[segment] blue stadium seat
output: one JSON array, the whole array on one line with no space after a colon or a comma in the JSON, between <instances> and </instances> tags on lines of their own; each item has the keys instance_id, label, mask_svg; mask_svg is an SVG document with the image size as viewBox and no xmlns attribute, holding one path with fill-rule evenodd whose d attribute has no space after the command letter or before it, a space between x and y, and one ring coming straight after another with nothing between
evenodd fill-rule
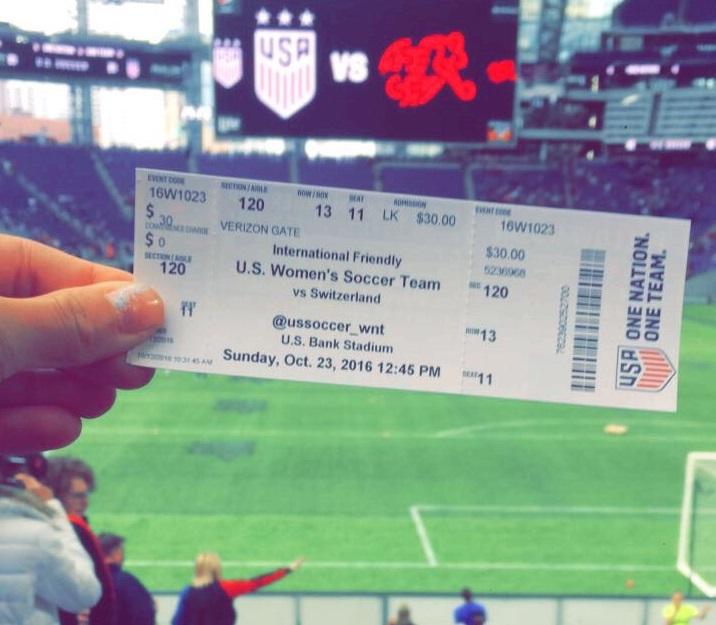
<instances>
[{"instance_id":1,"label":"blue stadium seat","mask_svg":"<svg viewBox=\"0 0 716 625\"><path fill-rule=\"evenodd\" d=\"M565 183L561 170L553 167L533 166L510 166L494 167L487 166L483 167L473 167L470 171L476 199L481 200L508 203L514 203L538 206L548 206L563 207L567 204L565 194Z\"/></svg>"},{"instance_id":2,"label":"blue stadium seat","mask_svg":"<svg viewBox=\"0 0 716 625\"><path fill-rule=\"evenodd\" d=\"M372 162L366 159L348 159L344 160L322 159L315 160L302 160L299 164L299 181L309 184L353 188L367 190L372 190L374 186Z\"/></svg>"},{"instance_id":3,"label":"blue stadium seat","mask_svg":"<svg viewBox=\"0 0 716 625\"><path fill-rule=\"evenodd\" d=\"M128 205L132 206L134 202L135 168L143 168L160 169L174 171L187 171L188 166L186 153L178 151L145 151L126 149L112 149L99 152L100 157L107 168L114 182Z\"/></svg>"},{"instance_id":4,"label":"blue stadium seat","mask_svg":"<svg viewBox=\"0 0 716 625\"><path fill-rule=\"evenodd\" d=\"M699 24L716 23L716 3L712 0L688 0L684 13L684 20L688 23Z\"/></svg>"},{"instance_id":5,"label":"blue stadium seat","mask_svg":"<svg viewBox=\"0 0 716 625\"><path fill-rule=\"evenodd\" d=\"M59 219L28 194L20 185L14 176L0 169L0 231L31 238L53 246L76 250L78 242L77 232L69 225ZM0 155L5 153L0 149Z\"/></svg>"},{"instance_id":6,"label":"blue stadium seat","mask_svg":"<svg viewBox=\"0 0 716 625\"><path fill-rule=\"evenodd\" d=\"M251 156L235 155L201 155L198 160L199 173L231 177L238 177L281 182L287 182L291 179L287 158L277 157L249 155Z\"/></svg>"},{"instance_id":7,"label":"blue stadium seat","mask_svg":"<svg viewBox=\"0 0 716 625\"><path fill-rule=\"evenodd\" d=\"M384 191L452 198L465 198L466 194L463 169L456 166L416 166L404 164L386 164L381 169L381 183Z\"/></svg>"},{"instance_id":8,"label":"blue stadium seat","mask_svg":"<svg viewBox=\"0 0 716 625\"><path fill-rule=\"evenodd\" d=\"M70 220L77 220L75 231L88 240L110 240L114 236L132 239L132 224L118 209L96 172L89 150L83 147L66 145L52 146L29 144L5 144L0 151L0 156L12 163L15 169L48 196Z\"/></svg>"}]
</instances>

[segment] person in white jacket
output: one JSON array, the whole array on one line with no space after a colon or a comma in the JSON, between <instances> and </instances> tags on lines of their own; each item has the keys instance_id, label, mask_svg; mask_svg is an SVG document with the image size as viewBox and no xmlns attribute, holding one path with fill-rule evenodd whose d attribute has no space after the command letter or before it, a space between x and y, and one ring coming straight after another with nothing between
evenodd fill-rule
<instances>
[{"instance_id":1,"label":"person in white jacket","mask_svg":"<svg viewBox=\"0 0 716 625\"><path fill-rule=\"evenodd\" d=\"M54 625L58 623L58 608L75 613L90 609L98 600L101 593L100 585L95 576L92 562L79 542L59 501L54 498L51 490L29 475L19 474L13 477L0 475L0 625Z\"/></svg>"}]
</instances>

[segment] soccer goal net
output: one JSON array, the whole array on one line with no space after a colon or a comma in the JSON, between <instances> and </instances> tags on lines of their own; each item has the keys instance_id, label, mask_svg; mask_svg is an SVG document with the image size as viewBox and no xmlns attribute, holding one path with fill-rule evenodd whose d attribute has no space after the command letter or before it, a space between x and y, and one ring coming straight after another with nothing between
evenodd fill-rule
<instances>
[{"instance_id":1,"label":"soccer goal net","mask_svg":"<svg viewBox=\"0 0 716 625\"><path fill-rule=\"evenodd\" d=\"M681 517L677 565L679 571L684 575L708 597L716 597L716 452L691 452L687 457Z\"/></svg>"}]
</instances>

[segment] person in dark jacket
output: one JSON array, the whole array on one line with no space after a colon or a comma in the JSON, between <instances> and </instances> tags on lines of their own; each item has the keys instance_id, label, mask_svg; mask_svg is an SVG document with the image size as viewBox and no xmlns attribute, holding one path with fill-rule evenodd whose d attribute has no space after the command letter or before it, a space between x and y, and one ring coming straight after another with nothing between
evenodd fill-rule
<instances>
[{"instance_id":1,"label":"person in dark jacket","mask_svg":"<svg viewBox=\"0 0 716 625\"><path fill-rule=\"evenodd\" d=\"M140 581L133 575L123 569L124 557L124 538L118 535L110 533L99 533L98 540L101 548L105 563L108 567L113 581L117 602L117 625L154 625L156 608L152 596Z\"/></svg>"},{"instance_id":2,"label":"person in dark jacket","mask_svg":"<svg viewBox=\"0 0 716 625\"><path fill-rule=\"evenodd\" d=\"M102 587L102 594L100 599L90 611L88 615L84 613L76 614L60 611L60 625L123 625L116 621L116 601L113 583L108 569L104 562L100 546L95 535L90 528L86 515L90 494L95 488L94 474L91 468L80 459L69 457L50 457L48 461L48 470L43 482L50 487L61 503L76 534L85 550L93 561L95 574Z\"/></svg>"},{"instance_id":3,"label":"person in dark jacket","mask_svg":"<svg viewBox=\"0 0 716 625\"><path fill-rule=\"evenodd\" d=\"M191 585L184 588L180 596L178 605L171 625L234 625L237 616L232 602L238 596L254 592L263 587L281 579L301 566L304 560L300 557L289 565L250 579L221 579L221 563L218 555L211 553L199 553L195 563L195 575Z\"/></svg>"}]
</instances>

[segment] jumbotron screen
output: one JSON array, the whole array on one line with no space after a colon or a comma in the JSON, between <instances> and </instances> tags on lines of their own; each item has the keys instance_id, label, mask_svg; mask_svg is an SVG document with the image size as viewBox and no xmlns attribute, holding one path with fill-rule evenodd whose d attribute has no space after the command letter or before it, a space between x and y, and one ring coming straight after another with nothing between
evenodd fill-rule
<instances>
[{"instance_id":1,"label":"jumbotron screen","mask_svg":"<svg viewBox=\"0 0 716 625\"><path fill-rule=\"evenodd\" d=\"M301 3L283 0L215 0L213 56L217 135L222 136L269 136L373 139L467 143L508 142L513 138L513 118L516 71L518 0L384 0L375 3L364 0L307 0Z\"/></svg>"},{"instance_id":2,"label":"jumbotron screen","mask_svg":"<svg viewBox=\"0 0 716 625\"><path fill-rule=\"evenodd\" d=\"M106 81L168 86L178 86L182 85L191 60L189 52L161 52L147 45L129 43L118 45L108 40L54 37L50 38L39 34L1 34L0 39L0 78L71 80L81 79L96 82Z\"/></svg>"}]
</instances>

